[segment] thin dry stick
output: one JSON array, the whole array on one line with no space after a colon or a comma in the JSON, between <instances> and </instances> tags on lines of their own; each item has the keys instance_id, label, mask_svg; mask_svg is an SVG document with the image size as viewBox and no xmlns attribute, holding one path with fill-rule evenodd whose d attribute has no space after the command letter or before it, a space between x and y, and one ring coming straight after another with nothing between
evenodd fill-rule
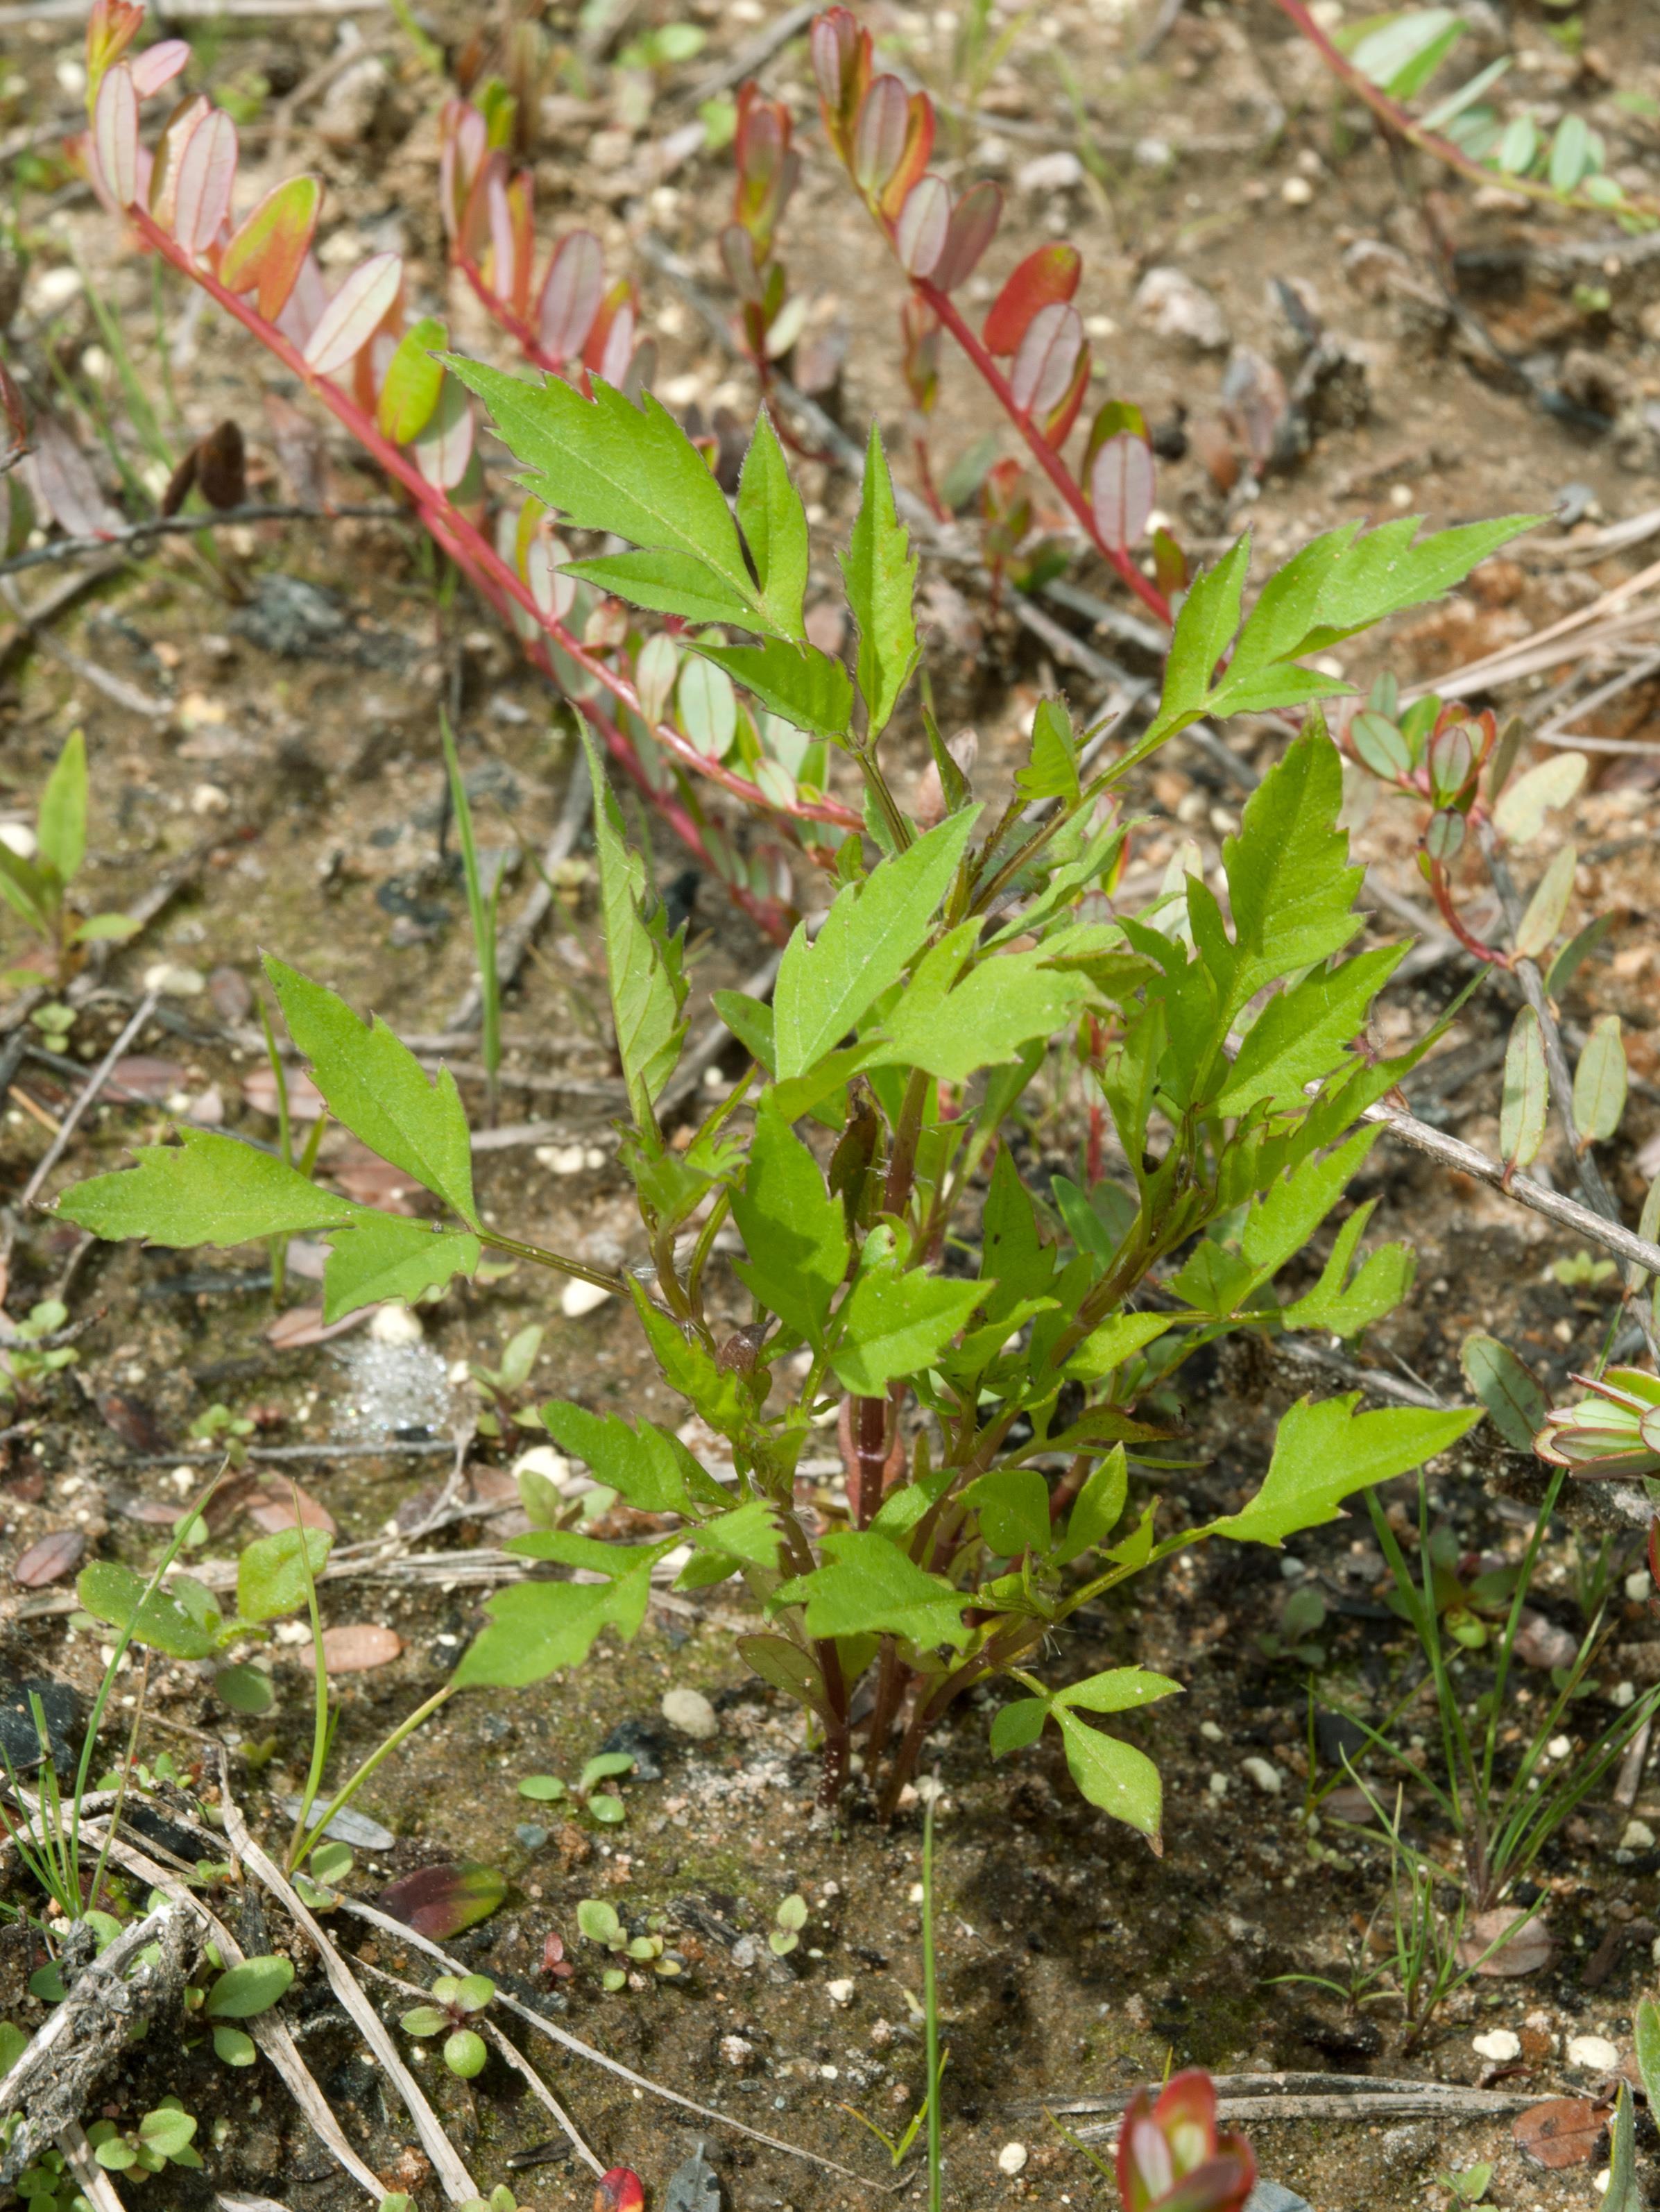
<instances>
[{"instance_id":1,"label":"thin dry stick","mask_svg":"<svg viewBox=\"0 0 1660 2212\"><path fill-rule=\"evenodd\" d=\"M34 1204L45 1181L88 1109L95 1100L118 1061L154 1014L161 994L155 990L148 993L102 1060L99 1063L60 1125L58 1134L36 1168L21 1196L21 1206L26 1209Z\"/></svg>"},{"instance_id":2,"label":"thin dry stick","mask_svg":"<svg viewBox=\"0 0 1660 2212\"><path fill-rule=\"evenodd\" d=\"M451 2203L464 2203L479 2197L479 2191L399 2052L397 2045L329 1937L279 1869L251 1836L231 1795L227 1767L221 1754L221 1796L227 1838L237 1856L280 1901L315 1947L335 1994L365 2039L408 2111L426 2154Z\"/></svg>"},{"instance_id":3,"label":"thin dry stick","mask_svg":"<svg viewBox=\"0 0 1660 2212\"><path fill-rule=\"evenodd\" d=\"M493 2043L510 2065L523 2076L534 2096L548 2109L574 2148L597 2176L603 2176L606 2169L540 2076L520 2051L494 2023L481 2014L474 2017L473 2024ZM430 1992L406 1981L382 1967L360 1960L376 1978L406 1995L424 2001L430 2001Z\"/></svg>"},{"instance_id":4,"label":"thin dry stick","mask_svg":"<svg viewBox=\"0 0 1660 2212\"><path fill-rule=\"evenodd\" d=\"M1513 1200L1622 1258L1660 1277L1660 1247L1569 1198L1518 1174L1506 1182L1506 1167L1473 1146L1431 1127L1413 1115L1380 1103L1365 1109L1361 1120L1379 1124L1400 1140L1478 1181L1503 1190Z\"/></svg>"},{"instance_id":5,"label":"thin dry stick","mask_svg":"<svg viewBox=\"0 0 1660 2212\"><path fill-rule=\"evenodd\" d=\"M1624 629L1653 617L1654 609L1639 609L1633 615L1621 615L1630 599L1660 584L1660 562L1656 562L1609 590L1590 605L1568 615L1517 644L1499 650L1423 684L1403 688L1401 696L1404 702L1433 690L1448 696L1463 689L1491 687L1582 651L1591 641L1578 638L1578 633L1595 627L1597 639L1623 634ZM1546 650L1566 638L1574 643L1555 652Z\"/></svg>"},{"instance_id":6,"label":"thin dry stick","mask_svg":"<svg viewBox=\"0 0 1660 2212\"><path fill-rule=\"evenodd\" d=\"M79 2191L87 2197L95 2212L126 2212L107 2172L98 2162L82 2128L74 2121L59 2131L58 2144L75 2178Z\"/></svg>"},{"instance_id":7,"label":"thin dry stick","mask_svg":"<svg viewBox=\"0 0 1660 2212\"><path fill-rule=\"evenodd\" d=\"M496 2001L558 2045L623 2079L634 2087L782 2153L812 2164L863 2187L875 2185L846 2167L809 2150L765 2134L721 2112L705 2106L645 2077L569 2033L501 1990ZM467 1970L428 1938L377 1909L353 1899L342 1899L340 1909L431 1956L452 1973L463 1973Z\"/></svg>"},{"instance_id":8,"label":"thin dry stick","mask_svg":"<svg viewBox=\"0 0 1660 2212\"><path fill-rule=\"evenodd\" d=\"M240 524L295 521L330 521L354 519L409 522L409 511L385 503L344 503L327 507L285 504L249 504L205 513L151 517L106 533L69 536L45 542L0 562L0 578L39 566L55 565L173 535L190 535ZM43 619L39 611L17 610L21 619L29 623Z\"/></svg>"},{"instance_id":9,"label":"thin dry stick","mask_svg":"<svg viewBox=\"0 0 1660 2212\"><path fill-rule=\"evenodd\" d=\"M154 1911L124 1930L77 1982L69 2001L54 2007L43 2025L0 2081L0 2113L15 2111L24 2100L33 2080L52 2063L55 2048L85 2017L86 2003L75 2002L78 1995L91 1999L99 1989L121 1985L125 1963L161 1936L177 1915L172 1904ZM28 1832L38 1836L43 1826L37 1802L21 1789L15 1794L31 1813Z\"/></svg>"},{"instance_id":10,"label":"thin dry stick","mask_svg":"<svg viewBox=\"0 0 1660 2212\"><path fill-rule=\"evenodd\" d=\"M328 2101L306 2065L285 2022L274 2009L249 2021L249 2030L321 2141L377 2204L385 2199L385 2185L348 2142ZM212 1936L227 1967L243 1963L245 1954L223 1923L169 1869L117 1836L110 1842L109 1856L167 1897L173 1905L197 1915ZM83 1810L110 1803L116 1792L93 1793L82 1801ZM83 1823L82 1835L99 1841L106 1822ZM188 1821L194 1832L209 1841L208 1832ZM218 1747L216 1739L201 1738Z\"/></svg>"}]
</instances>

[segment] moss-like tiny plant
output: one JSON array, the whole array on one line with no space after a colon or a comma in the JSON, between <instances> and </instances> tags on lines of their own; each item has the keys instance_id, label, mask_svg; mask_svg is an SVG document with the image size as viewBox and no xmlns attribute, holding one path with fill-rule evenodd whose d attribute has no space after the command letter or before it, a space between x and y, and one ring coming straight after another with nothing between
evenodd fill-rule
<instances>
[{"instance_id":1,"label":"moss-like tiny plant","mask_svg":"<svg viewBox=\"0 0 1660 2212\"><path fill-rule=\"evenodd\" d=\"M631 1938L613 1906L604 1900L585 1899L579 1902L577 1917L579 1934L615 1956L626 1956L638 1969L648 1968L661 1978L671 1978L682 1973L684 1961L667 1949L662 1917L651 1916L644 1934ZM609 1993L622 1990L628 1979L627 1968L615 1965L602 1971L602 1986Z\"/></svg>"},{"instance_id":2,"label":"moss-like tiny plant","mask_svg":"<svg viewBox=\"0 0 1660 2212\"><path fill-rule=\"evenodd\" d=\"M488 1976L475 1974L463 1977L441 1976L432 1984L433 2002L413 2008L402 2015L400 2023L406 2032L421 2039L445 2033L441 2056L448 2070L460 2079L470 2080L482 2071L489 2055L486 2041L468 2022L487 2008L495 1996L495 1984Z\"/></svg>"}]
</instances>

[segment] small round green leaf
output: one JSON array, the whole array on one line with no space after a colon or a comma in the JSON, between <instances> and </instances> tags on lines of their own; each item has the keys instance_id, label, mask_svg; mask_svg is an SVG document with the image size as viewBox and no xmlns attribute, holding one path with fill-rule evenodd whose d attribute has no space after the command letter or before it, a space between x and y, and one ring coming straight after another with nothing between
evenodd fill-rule
<instances>
[{"instance_id":1,"label":"small round green leaf","mask_svg":"<svg viewBox=\"0 0 1660 2212\"><path fill-rule=\"evenodd\" d=\"M444 2063L451 2073L463 2079L473 2079L483 2069L488 2059L488 2048L482 2038L470 2029L460 2029L449 2035L443 2047Z\"/></svg>"},{"instance_id":2,"label":"small round green leaf","mask_svg":"<svg viewBox=\"0 0 1660 2212\"><path fill-rule=\"evenodd\" d=\"M204 2011L209 2018L239 2020L258 2015L276 2003L291 1984L295 1972L291 1961L281 1956L264 1955L247 1960L221 1976L209 1993Z\"/></svg>"}]
</instances>

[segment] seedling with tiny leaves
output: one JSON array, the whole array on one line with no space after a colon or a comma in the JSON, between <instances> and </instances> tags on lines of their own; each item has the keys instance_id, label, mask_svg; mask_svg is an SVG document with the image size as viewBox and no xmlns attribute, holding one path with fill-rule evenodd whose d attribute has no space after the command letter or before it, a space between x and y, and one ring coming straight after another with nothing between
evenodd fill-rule
<instances>
[{"instance_id":1,"label":"seedling with tiny leaves","mask_svg":"<svg viewBox=\"0 0 1660 2212\"><path fill-rule=\"evenodd\" d=\"M3 1336L0 1336L0 1404L28 1394L32 1384L76 1363L79 1356L73 1346L52 1341L65 1328L69 1320L68 1308L58 1299L37 1301L23 1321L5 1323Z\"/></svg>"},{"instance_id":2,"label":"seedling with tiny leaves","mask_svg":"<svg viewBox=\"0 0 1660 2212\"><path fill-rule=\"evenodd\" d=\"M21 963L0 973L0 981L12 988L45 987L62 990L84 963L88 946L124 939L140 926L128 915L112 911L86 915L70 896L86 854L88 781L84 736L77 727L64 744L40 796L33 853L26 855L0 839L0 897L33 935ZM38 1024L58 1042L74 1018L67 1008L39 1009Z\"/></svg>"},{"instance_id":3,"label":"seedling with tiny leaves","mask_svg":"<svg viewBox=\"0 0 1660 2212\"><path fill-rule=\"evenodd\" d=\"M768 1935L768 1946L775 1956L785 1957L797 1948L802 1929L805 1927L809 1915L805 1899L798 1893L786 1897L779 1905L774 1916L774 1924Z\"/></svg>"},{"instance_id":4,"label":"seedling with tiny leaves","mask_svg":"<svg viewBox=\"0 0 1660 2212\"><path fill-rule=\"evenodd\" d=\"M204 2162L192 2144L197 2124L175 2097L167 2097L154 2109L144 2114L135 2129L122 2131L109 2119L95 2120L86 2133L97 2163L107 2172L124 2174L131 2182L140 2182L170 2165L200 2170Z\"/></svg>"},{"instance_id":5,"label":"seedling with tiny leaves","mask_svg":"<svg viewBox=\"0 0 1660 2212\"><path fill-rule=\"evenodd\" d=\"M1154 718L1141 738L1087 775L1063 701L1041 702L1027 757L1001 809L977 803L943 744L935 750L946 817L924 830L899 802L882 747L919 663L912 553L875 428L841 574L858 644L851 672L804 636L808 523L776 436L760 416L730 508L692 443L655 402L520 380L450 353L445 373L484 399L538 499L624 547L569 564L590 585L683 623L679 650L845 761L862 787L867 836L839 844L829 913L786 945L772 1003L723 992L715 1004L754 1063L746 1081L674 1146L657 1113L685 1041L685 959L591 744L599 898L629 1127L623 1147L650 1267L617 1277L507 1233L478 1203L467 1120L451 1076L431 1079L393 1034L275 957L266 966L288 1028L333 1115L439 1199L445 1219L392 1217L334 1194L225 1135L194 1129L66 1194L60 1212L99 1235L191 1247L300 1233L326 1237L325 1315L439 1289L493 1250L598 1282L628 1302L667 1387L727 1442L736 1481L717 1480L669 1425L555 1401L541 1415L553 1443L637 1510L679 1522L641 1543L544 1527L510 1540L517 1553L585 1577L530 1579L499 1590L452 1685L521 1686L585 1662L604 1632L630 1638L644 1623L654 1569L684 1546L682 1589L741 1578L757 1612L742 1657L806 1712L833 1802L860 1729L880 1809L891 1815L928 1735L969 1689L1004 1678L1024 1693L999 1713L999 1751L1033 1742L1052 1722L1085 1796L1157 1843L1162 1799L1154 1762L1118 1732L1178 1684L1133 1667L1051 1687L1029 1671L1077 1611L1179 1550L1211 1539L1269 1544L1337 1516L1344 1499L1445 1450L1479 1409L1360 1411L1354 1396L1292 1407L1260 1486L1234 1513L1160 1538L1157 1496L1136 1499L1130 1457L1157 1466L1170 1431L1144 1413L1194 1352L1238 1329L1359 1334L1406 1294L1414 1261L1404 1244L1363 1252L1370 1203L1342 1219L1312 1285L1287 1297L1275 1285L1340 1203L1379 1133L1357 1124L1424 1048L1380 1060L1356 1044L1401 951L1354 951L1360 878L1338 825L1342 769L1317 703L1344 689L1324 659L1329 647L1455 584L1526 519L1421 535L1413 519L1327 532L1269 579L1247 611L1245 538L1187 591ZM1311 709L1225 845L1218 882L1179 875L1145 905L1100 900L1123 880L1125 778L1201 716ZM1003 1134L1063 1040L1087 1023L1099 1041L1085 1074L1124 1164L1029 1188ZM797 1468L810 1435L848 1399L849 1498L821 1532L796 1511ZM704 1292L716 1237L732 1223L748 1322L719 1327Z\"/></svg>"},{"instance_id":6,"label":"seedling with tiny leaves","mask_svg":"<svg viewBox=\"0 0 1660 2212\"><path fill-rule=\"evenodd\" d=\"M631 1937L613 1905L604 1900L585 1899L579 1902L577 1916L579 1935L616 1958L627 1957L637 1970L648 1968L659 1978L672 1978L683 1972L683 1960L667 1949L662 1917L653 1915L644 1933ZM620 1990L627 1984L628 1970L619 1964L603 1970L602 1986L610 1994Z\"/></svg>"},{"instance_id":7,"label":"seedling with tiny leaves","mask_svg":"<svg viewBox=\"0 0 1660 2212\"><path fill-rule=\"evenodd\" d=\"M486 2040L468 2023L484 2012L495 1996L495 1985L487 1976L474 1974L463 1977L441 1976L432 1984L432 2003L413 2008L402 2014L400 2023L406 2032L421 2039L445 2034L441 2055L445 2067L458 2078L470 2081L483 2070L488 2054Z\"/></svg>"},{"instance_id":8,"label":"seedling with tiny leaves","mask_svg":"<svg viewBox=\"0 0 1660 2212\"><path fill-rule=\"evenodd\" d=\"M623 1800L598 1788L598 1784L628 1773L635 1765L633 1754L623 1752L597 1753L586 1761L577 1780L568 1786L556 1775L539 1773L526 1776L517 1784L519 1796L539 1803L550 1804L567 1801L602 1826L618 1826L627 1818Z\"/></svg>"}]
</instances>

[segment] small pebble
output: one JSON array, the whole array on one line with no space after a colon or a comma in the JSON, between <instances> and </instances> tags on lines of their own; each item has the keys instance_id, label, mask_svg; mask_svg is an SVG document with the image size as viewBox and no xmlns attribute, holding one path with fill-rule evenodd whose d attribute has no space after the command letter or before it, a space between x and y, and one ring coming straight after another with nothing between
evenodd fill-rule
<instances>
[{"instance_id":1,"label":"small pebble","mask_svg":"<svg viewBox=\"0 0 1660 2212\"><path fill-rule=\"evenodd\" d=\"M1522 2047L1519 2036L1510 2029L1496 2028L1472 2039L1472 2046L1478 2055L1494 2063L1506 2063L1519 2057Z\"/></svg>"},{"instance_id":2,"label":"small pebble","mask_svg":"<svg viewBox=\"0 0 1660 2212\"><path fill-rule=\"evenodd\" d=\"M1615 2044L1603 2036L1587 2034L1572 2037L1566 2044L1566 2056L1568 2065L1590 2072L1601 2074L1614 2070L1619 2064L1620 2053Z\"/></svg>"},{"instance_id":3,"label":"small pebble","mask_svg":"<svg viewBox=\"0 0 1660 2212\"><path fill-rule=\"evenodd\" d=\"M1654 1830L1648 1823L1639 1819L1634 1818L1628 1821L1620 1838L1620 1849L1633 1851L1645 1851L1653 1848L1656 1841Z\"/></svg>"},{"instance_id":4,"label":"small pebble","mask_svg":"<svg viewBox=\"0 0 1660 2212\"><path fill-rule=\"evenodd\" d=\"M1227 1796L1228 1789L1228 1777L1219 1771L1212 1771L1209 1777L1208 1786L1209 1793L1215 1797L1220 1799Z\"/></svg>"},{"instance_id":5,"label":"small pebble","mask_svg":"<svg viewBox=\"0 0 1660 2212\"><path fill-rule=\"evenodd\" d=\"M1639 1603L1646 1601L1650 1595L1653 1587L1652 1578L1647 1570L1638 1570L1627 1575L1624 1581L1624 1593L1628 1601Z\"/></svg>"},{"instance_id":6,"label":"small pebble","mask_svg":"<svg viewBox=\"0 0 1660 2212\"><path fill-rule=\"evenodd\" d=\"M0 844L26 861L34 857L38 848L34 832L24 823L8 822L0 823Z\"/></svg>"},{"instance_id":7,"label":"small pebble","mask_svg":"<svg viewBox=\"0 0 1660 2212\"><path fill-rule=\"evenodd\" d=\"M1199 1734L1209 1742L1216 1743L1225 1741L1224 1730L1214 1721L1208 1719L1201 1723Z\"/></svg>"},{"instance_id":8,"label":"small pebble","mask_svg":"<svg viewBox=\"0 0 1660 2212\"><path fill-rule=\"evenodd\" d=\"M537 1148L534 1156L537 1163L549 1170L552 1173L563 1176L573 1175L581 1171L585 1162L585 1148L579 1143L567 1146L547 1146Z\"/></svg>"},{"instance_id":9,"label":"small pebble","mask_svg":"<svg viewBox=\"0 0 1660 2212\"><path fill-rule=\"evenodd\" d=\"M1027 2145L1017 2141L1011 2141L1004 2145L999 2152L997 2161L999 2171L1006 2176L1013 2177L1021 2173L1028 2163L1029 2152Z\"/></svg>"},{"instance_id":10,"label":"small pebble","mask_svg":"<svg viewBox=\"0 0 1660 2212\"><path fill-rule=\"evenodd\" d=\"M719 2055L724 2063L736 2070L742 2070L748 2067L754 2055L754 2045L736 2033L722 2036L718 2046Z\"/></svg>"},{"instance_id":11,"label":"small pebble","mask_svg":"<svg viewBox=\"0 0 1660 2212\"><path fill-rule=\"evenodd\" d=\"M1615 1685L1609 1693L1609 1702L1617 1709L1624 1711L1635 1701L1636 1692L1634 1684L1628 1680L1621 1680Z\"/></svg>"},{"instance_id":12,"label":"small pebble","mask_svg":"<svg viewBox=\"0 0 1660 2212\"><path fill-rule=\"evenodd\" d=\"M1307 178L1294 175L1285 179L1281 187L1281 197L1287 204L1297 207L1307 206L1315 198L1314 186Z\"/></svg>"},{"instance_id":13,"label":"small pebble","mask_svg":"<svg viewBox=\"0 0 1660 2212\"><path fill-rule=\"evenodd\" d=\"M670 1689L663 1694L660 1708L663 1719L678 1733L703 1742L713 1739L719 1734L719 1721L709 1699L701 1692L684 1687Z\"/></svg>"},{"instance_id":14,"label":"small pebble","mask_svg":"<svg viewBox=\"0 0 1660 2212\"><path fill-rule=\"evenodd\" d=\"M570 1462L549 1446L535 1446L519 1455L513 1462L512 1471L515 1478L527 1473L540 1475L557 1486L562 1487L571 1474Z\"/></svg>"},{"instance_id":15,"label":"small pebble","mask_svg":"<svg viewBox=\"0 0 1660 2212\"><path fill-rule=\"evenodd\" d=\"M851 2001L855 1985L852 1978L839 1978L826 1984L826 1993L833 2005L839 2008L846 2006Z\"/></svg>"},{"instance_id":16,"label":"small pebble","mask_svg":"<svg viewBox=\"0 0 1660 2212\"><path fill-rule=\"evenodd\" d=\"M613 1293L603 1287L573 1276L567 1280L561 1295L560 1302L561 1310L566 1317L578 1318L592 1312L611 1297Z\"/></svg>"},{"instance_id":17,"label":"small pebble","mask_svg":"<svg viewBox=\"0 0 1660 2212\"><path fill-rule=\"evenodd\" d=\"M154 964L144 972L143 981L145 988L171 997L194 997L201 995L207 988L206 979L197 969L165 962Z\"/></svg>"},{"instance_id":18,"label":"small pebble","mask_svg":"<svg viewBox=\"0 0 1660 2212\"><path fill-rule=\"evenodd\" d=\"M407 1306L395 1302L379 1306L369 1326L369 1336L382 1346L407 1346L421 1342L423 1338L423 1327L419 1316Z\"/></svg>"},{"instance_id":19,"label":"small pebble","mask_svg":"<svg viewBox=\"0 0 1660 2212\"><path fill-rule=\"evenodd\" d=\"M1278 1769L1264 1758L1252 1756L1241 1760L1242 1771L1259 1791L1267 1796L1277 1796L1281 1792L1283 1778Z\"/></svg>"}]
</instances>

